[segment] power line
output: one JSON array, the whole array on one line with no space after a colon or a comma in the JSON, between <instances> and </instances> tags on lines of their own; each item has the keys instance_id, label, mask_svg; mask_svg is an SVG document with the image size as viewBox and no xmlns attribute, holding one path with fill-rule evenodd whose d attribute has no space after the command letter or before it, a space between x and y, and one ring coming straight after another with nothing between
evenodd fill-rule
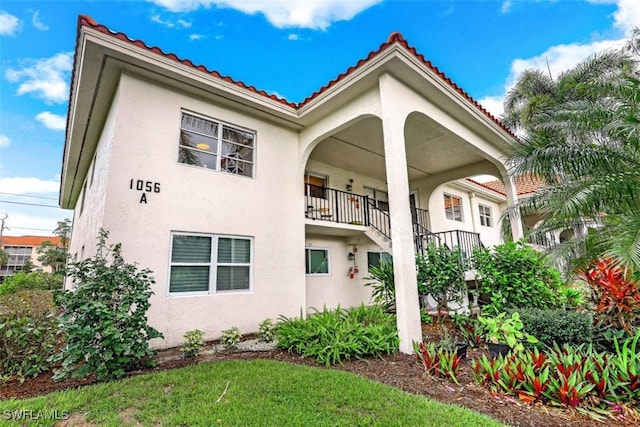
<instances>
[{"instance_id":1,"label":"power line","mask_svg":"<svg viewBox=\"0 0 640 427\"><path fill-rule=\"evenodd\" d=\"M51 232L51 230L49 229L36 228L28 227L20 227L12 226L11 229L19 229L30 230L47 231Z\"/></svg>"},{"instance_id":2,"label":"power line","mask_svg":"<svg viewBox=\"0 0 640 427\"><path fill-rule=\"evenodd\" d=\"M14 193L0 192L0 195L6 195L23 197L34 198L52 200L58 200L58 198L47 197L43 196L39 196L20 194Z\"/></svg>"},{"instance_id":3,"label":"power line","mask_svg":"<svg viewBox=\"0 0 640 427\"><path fill-rule=\"evenodd\" d=\"M0 200L0 203L16 204L33 206L46 207L61 209L59 206L42 204L31 203L23 202L8 201L4 200Z\"/></svg>"}]
</instances>

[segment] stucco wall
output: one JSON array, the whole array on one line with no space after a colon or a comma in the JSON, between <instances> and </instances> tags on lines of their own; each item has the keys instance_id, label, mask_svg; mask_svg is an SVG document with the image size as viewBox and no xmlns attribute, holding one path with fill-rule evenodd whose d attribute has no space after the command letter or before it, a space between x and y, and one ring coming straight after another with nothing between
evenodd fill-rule
<instances>
[{"instance_id":1,"label":"stucco wall","mask_svg":"<svg viewBox=\"0 0 640 427\"><path fill-rule=\"evenodd\" d=\"M382 251L380 247L374 244L364 235L357 238L324 236L316 235L306 235L305 248L328 249L330 258L330 275L306 275L307 308L314 308L320 310L324 307L333 308L339 305L345 308L371 303L371 288L363 285L370 281L365 279L369 274L367 270L367 251ZM360 270L351 280L348 275L349 269L355 266ZM347 259L350 252L355 255L355 261ZM354 252L354 247L358 249Z\"/></svg>"},{"instance_id":2,"label":"stucco wall","mask_svg":"<svg viewBox=\"0 0 640 427\"><path fill-rule=\"evenodd\" d=\"M305 304L304 263L303 259L304 236L303 195L298 174L296 133L232 110L169 90L124 73L120 82L118 108L104 217L104 227L111 231L110 241L122 243L125 259L152 270L156 281L148 321L165 335L165 339L154 343L158 348L182 344L184 332L198 328L206 332L206 340L218 337L222 331L236 325L244 333L257 331L259 322L280 315L296 315ZM252 290L206 295L168 295L168 283L171 231L245 236L253 238ZM182 164L177 161L182 109L255 131L256 139L254 179ZM145 192L146 203L141 202L143 192L135 189L136 180L158 184L160 192ZM133 178L134 188L129 188Z\"/></svg>"},{"instance_id":3,"label":"stucco wall","mask_svg":"<svg viewBox=\"0 0 640 427\"><path fill-rule=\"evenodd\" d=\"M111 151L113 146L118 119L119 97L119 91L117 91L113 100L97 145L96 151L83 186L83 190L78 199L74 212L73 225L69 249L72 259L81 260L95 255L96 241L99 229L104 227L104 213L106 202L107 188L109 184L111 161ZM83 196L84 198L84 209L81 208ZM68 279L65 286L71 286Z\"/></svg>"}]
</instances>

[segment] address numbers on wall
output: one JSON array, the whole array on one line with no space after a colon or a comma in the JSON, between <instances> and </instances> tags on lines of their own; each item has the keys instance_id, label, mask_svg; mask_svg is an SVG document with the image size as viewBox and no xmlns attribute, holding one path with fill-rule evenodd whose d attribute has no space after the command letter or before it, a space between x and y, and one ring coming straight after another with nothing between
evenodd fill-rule
<instances>
[{"instance_id":1,"label":"address numbers on wall","mask_svg":"<svg viewBox=\"0 0 640 427\"><path fill-rule=\"evenodd\" d=\"M133 177L130 181L130 190L138 191L142 192L139 203L147 204L147 193L160 193L160 183L158 182L149 181L138 179L133 179Z\"/></svg>"}]
</instances>

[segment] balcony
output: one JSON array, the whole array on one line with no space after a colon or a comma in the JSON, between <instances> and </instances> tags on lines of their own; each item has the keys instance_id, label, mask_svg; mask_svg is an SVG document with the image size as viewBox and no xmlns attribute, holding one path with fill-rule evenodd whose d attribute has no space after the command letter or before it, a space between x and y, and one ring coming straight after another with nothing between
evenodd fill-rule
<instances>
[{"instance_id":1,"label":"balcony","mask_svg":"<svg viewBox=\"0 0 640 427\"><path fill-rule=\"evenodd\" d=\"M334 234L341 235L355 234L365 232L369 229L373 229L380 235L389 240L391 239L391 229L389 215L386 209L386 203L379 206L377 201L366 196L311 184L305 184L305 217L327 227L335 227ZM417 252L423 253L424 249L430 244L445 245L451 248L460 248L464 259L469 259L473 251L482 247L479 234L460 230L453 230L433 232L427 228L428 220L428 211L413 207L412 216L415 248Z\"/></svg>"}]
</instances>

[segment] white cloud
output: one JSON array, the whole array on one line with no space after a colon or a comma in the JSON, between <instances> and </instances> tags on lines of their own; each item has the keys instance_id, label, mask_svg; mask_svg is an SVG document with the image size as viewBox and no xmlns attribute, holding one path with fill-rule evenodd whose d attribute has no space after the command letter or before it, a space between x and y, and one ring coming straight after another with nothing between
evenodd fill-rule
<instances>
[{"instance_id":1,"label":"white cloud","mask_svg":"<svg viewBox=\"0 0 640 427\"><path fill-rule=\"evenodd\" d=\"M68 82L70 78L70 72L72 68L73 57L71 52L61 53L49 58L43 58L35 60L31 59L22 61L22 69L15 69L11 68L6 71L6 76L8 80L15 83L21 82L17 91L17 95L32 94L36 97L44 100L48 103L62 103L67 101L69 93Z\"/></svg>"},{"instance_id":2,"label":"white cloud","mask_svg":"<svg viewBox=\"0 0 640 427\"><path fill-rule=\"evenodd\" d=\"M8 216L5 222L6 227L3 234L9 236L36 235L47 236L52 235L57 226L57 222L73 216L72 212L67 210L46 208L31 207L26 211L8 209L0 213L6 212ZM30 200L34 203L34 199L25 199L25 201ZM33 214L37 208L38 214ZM55 205L56 201L50 201Z\"/></svg>"},{"instance_id":3,"label":"white cloud","mask_svg":"<svg viewBox=\"0 0 640 427\"><path fill-rule=\"evenodd\" d=\"M289 34L288 39L289 40L299 40L299 35L297 34Z\"/></svg>"},{"instance_id":4,"label":"white cloud","mask_svg":"<svg viewBox=\"0 0 640 427\"><path fill-rule=\"evenodd\" d=\"M512 5L512 2L509 0L507 0L503 2L501 8L501 13L503 13L503 14L508 12Z\"/></svg>"},{"instance_id":5,"label":"white cloud","mask_svg":"<svg viewBox=\"0 0 640 427\"><path fill-rule=\"evenodd\" d=\"M499 96L489 96L479 99L478 102L490 113L498 119L503 112L503 103L504 95Z\"/></svg>"},{"instance_id":6,"label":"white cloud","mask_svg":"<svg viewBox=\"0 0 640 427\"><path fill-rule=\"evenodd\" d=\"M166 20L161 18L159 14L156 14L151 17L152 21L165 26L169 28L174 28L177 26L179 26L183 28L188 28L192 26L192 23L187 21L183 19L178 19L178 20L174 22L170 20Z\"/></svg>"},{"instance_id":7,"label":"white cloud","mask_svg":"<svg viewBox=\"0 0 640 427\"><path fill-rule=\"evenodd\" d=\"M203 36L199 34L191 34L189 37L190 40L198 40L202 39Z\"/></svg>"},{"instance_id":8,"label":"white cloud","mask_svg":"<svg viewBox=\"0 0 640 427\"><path fill-rule=\"evenodd\" d=\"M52 180L45 180L33 177L0 177L0 192L6 192L14 194L47 194L58 193L60 186L60 182Z\"/></svg>"},{"instance_id":9,"label":"white cloud","mask_svg":"<svg viewBox=\"0 0 640 427\"><path fill-rule=\"evenodd\" d=\"M49 30L49 26L40 21L39 16L39 11L35 11L33 14L32 19L32 25L37 29L41 31L45 31Z\"/></svg>"},{"instance_id":10,"label":"white cloud","mask_svg":"<svg viewBox=\"0 0 640 427\"><path fill-rule=\"evenodd\" d=\"M4 11L0 11L0 35L7 35L12 36L16 34L20 27L20 21L17 17L10 14Z\"/></svg>"},{"instance_id":11,"label":"white cloud","mask_svg":"<svg viewBox=\"0 0 640 427\"><path fill-rule=\"evenodd\" d=\"M1 134L0 135L0 148L7 147L11 144L11 139L5 135Z\"/></svg>"},{"instance_id":12,"label":"white cloud","mask_svg":"<svg viewBox=\"0 0 640 427\"><path fill-rule=\"evenodd\" d=\"M326 29L334 22L338 21L349 20L362 11L384 0L317 0L311 1L289 0L146 0L164 7L173 12L186 12L213 6L221 8L232 8L248 14L262 13L271 24L278 28L295 27L317 29Z\"/></svg>"},{"instance_id":13,"label":"white cloud","mask_svg":"<svg viewBox=\"0 0 640 427\"><path fill-rule=\"evenodd\" d=\"M35 118L42 123L46 127L53 130L66 130L66 116L57 115L47 111L44 112L40 113Z\"/></svg>"}]
</instances>

